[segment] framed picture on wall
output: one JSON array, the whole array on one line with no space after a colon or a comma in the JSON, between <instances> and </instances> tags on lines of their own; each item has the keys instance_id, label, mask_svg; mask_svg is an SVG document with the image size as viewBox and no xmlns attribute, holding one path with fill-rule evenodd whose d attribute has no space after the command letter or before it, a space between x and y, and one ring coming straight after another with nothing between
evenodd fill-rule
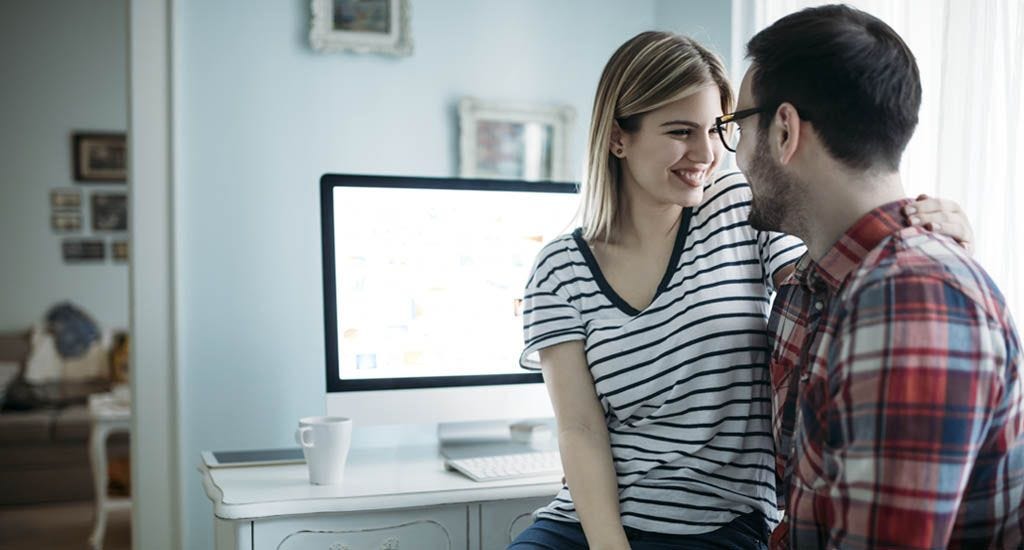
<instances>
[{"instance_id":1,"label":"framed picture on wall","mask_svg":"<svg viewBox=\"0 0 1024 550\"><path fill-rule=\"evenodd\" d=\"M570 138L575 121L575 110L567 105L559 106L488 102L469 97L461 99L459 107L460 143L460 176L467 178L514 179L537 181L570 181L572 177L568 154Z\"/></svg>"},{"instance_id":2,"label":"framed picture on wall","mask_svg":"<svg viewBox=\"0 0 1024 550\"><path fill-rule=\"evenodd\" d=\"M347 51L361 53L377 53L399 56L407 56L412 54L412 42L410 32L410 0L311 0L311 19L310 42L314 50L324 52Z\"/></svg>"},{"instance_id":3,"label":"framed picture on wall","mask_svg":"<svg viewBox=\"0 0 1024 550\"><path fill-rule=\"evenodd\" d=\"M93 231L126 231L128 226L127 195L123 193L98 193L91 196L91 222Z\"/></svg>"},{"instance_id":4,"label":"framed picture on wall","mask_svg":"<svg viewBox=\"0 0 1024 550\"><path fill-rule=\"evenodd\" d=\"M53 189L50 193L50 201L51 209L55 211L77 210L81 208L82 204L82 194L80 190L74 189Z\"/></svg>"},{"instance_id":5,"label":"framed picture on wall","mask_svg":"<svg viewBox=\"0 0 1024 550\"><path fill-rule=\"evenodd\" d=\"M67 233L81 231L83 223L81 213L76 211L54 211L51 216L52 229L56 232Z\"/></svg>"},{"instance_id":6,"label":"framed picture on wall","mask_svg":"<svg viewBox=\"0 0 1024 550\"><path fill-rule=\"evenodd\" d=\"M111 242L111 258L116 261L121 261L123 262L128 260L128 242L125 240L115 240Z\"/></svg>"},{"instance_id":7,"label":"framed picture on wall","mask_svg":"<svg viewBox=\"0 0 1024 550\"><path fill-rule=\"evenodd\" d=\"M93 133L81 132L73 134L73 164L74 180L88 182L126 182L126 135L122 133Z\"/></svg>"},{"instance_id":8,"label":"framed picture on wall","mask_svg":"<svg viewBox=\"0 0 1024 550\"><path fill-rule=\"evenodd\" d=\"M103 240L87 239L67 239L62 242L62 247L63 259L67 262L101 261L105 259L105 244Z\"/></svg>"}]
</instances>

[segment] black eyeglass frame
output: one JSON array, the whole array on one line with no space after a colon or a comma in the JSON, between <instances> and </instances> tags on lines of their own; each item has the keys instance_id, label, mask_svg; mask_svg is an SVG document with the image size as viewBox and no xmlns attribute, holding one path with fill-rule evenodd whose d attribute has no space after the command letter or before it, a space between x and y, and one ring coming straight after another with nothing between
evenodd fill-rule
<instances>
[{"instance_id":1,"label":"black eyeglass frame","mask_svg":"<svg viewBox=\"0 0 1024 550\"><path fill-rule=\"evenodd\" d=\"M745 109L720 116L715 118L715 128L725 148L729 151L735 153L736 151L728 142L724 125L731 122L736 122L747 117L767 111L765 107L756 107Z\"/></svg>"}]
</instances>

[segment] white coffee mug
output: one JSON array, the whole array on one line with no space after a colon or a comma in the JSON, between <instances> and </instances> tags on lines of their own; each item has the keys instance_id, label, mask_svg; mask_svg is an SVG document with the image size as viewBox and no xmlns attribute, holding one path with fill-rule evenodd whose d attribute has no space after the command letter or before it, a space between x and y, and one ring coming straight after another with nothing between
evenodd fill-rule
<instances>
[{"instance_id":1,"label":"white coffee mug","mask_svg":"<svg viewBox=\"0 0 1024 550\"><path fill-rule=\"evenodd\" d=\"M295 440L302 448L308 466L310 483L317 485L325 485L340 484L343 479L344 470L351 442L353 422L351 418L339 417L315 416L300 419L298 428L295 433Z\"/></svg>"}]
</instances>

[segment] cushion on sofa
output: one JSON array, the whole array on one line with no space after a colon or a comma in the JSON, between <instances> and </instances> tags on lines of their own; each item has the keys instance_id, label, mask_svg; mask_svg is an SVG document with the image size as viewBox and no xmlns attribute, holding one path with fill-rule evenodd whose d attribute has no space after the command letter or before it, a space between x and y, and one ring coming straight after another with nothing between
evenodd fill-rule
<instances>
[{"instance_id":1,"label":"cushion on sofa","mask_svg":"<svg viewBox=\"0 0 1024 550\"><path fill-rule=\"evenodd\" d=\"M40 324L31 331L29 352L23 363L23 368L19 376L7 387L4 408L10 410L27 410L47 408L58 408L85 403L90 394L110 391L108 345L110 341L109 331L100 341L92 343L83 355L73 358L64 358L59 353L53 336Z\"/></svg>"},{"instance_id":2,"label":"cushion on sofa","mask_svg":"<svg viewBox=\"0 0 1024 550\"><path fill-rule=\"evenodd\" d=\"M109 333L102 338L89 345L82 354L74 357L64 357L59 353L55 337L42 326L38 324L32 332L30 353L26 360L23 378L29 383L36 384L90 380L109 380L109 361L107 350L111 338Z\"/></svg>"}]
</instances>

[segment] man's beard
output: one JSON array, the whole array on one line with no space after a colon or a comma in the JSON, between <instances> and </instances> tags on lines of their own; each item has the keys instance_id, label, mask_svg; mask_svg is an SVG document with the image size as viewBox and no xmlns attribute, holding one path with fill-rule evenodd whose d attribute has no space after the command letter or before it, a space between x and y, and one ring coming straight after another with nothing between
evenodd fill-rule
<instances>
[{"instance_id":1,"label":"man's beard","mask_svg":"<svg viewBox=\"0 0 1024 550\"><path fill-rule=\"evenodd\" d=\"M801 224L798 219L799 205L795 183L768 154L767 136L761 132L752 158L745 173L752 190L752 202L748 221L753 228L762 231L774 231L795 234Z\"/></svg>"}]
</instances>

